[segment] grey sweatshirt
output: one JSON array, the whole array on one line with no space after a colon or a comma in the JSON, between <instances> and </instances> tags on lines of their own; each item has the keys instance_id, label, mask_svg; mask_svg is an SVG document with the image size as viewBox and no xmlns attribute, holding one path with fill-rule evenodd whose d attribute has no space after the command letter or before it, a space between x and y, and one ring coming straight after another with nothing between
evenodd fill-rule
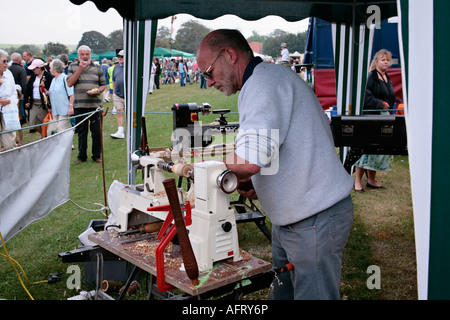
<instances>
[{"instance_id":1,"label":"grey sweatshirt","mask_svg":"<svg viewBox=\"0 0 450 320\"><path fill-rule=\"evenodd\" d=\"M301 78L288 67L261 62L254 68L253 73L244 83L238 99L238 104L240 129L235 142L237 155L246 160L262 167L260 172L252 177L253 184L262 208L274 225L286 225L300 221L330 207L349 195L353 186L353 179L345 170L337 155L328 121L324 112L315 94Z\"/></svg>"}]
</instances>

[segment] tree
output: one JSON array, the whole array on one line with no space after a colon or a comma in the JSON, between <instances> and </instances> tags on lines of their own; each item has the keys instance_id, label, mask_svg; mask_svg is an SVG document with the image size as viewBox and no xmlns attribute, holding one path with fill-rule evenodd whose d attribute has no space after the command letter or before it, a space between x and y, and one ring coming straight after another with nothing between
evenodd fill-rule
<instances>
[{"instance_id":1,"label":"tree","mask_svg":"<svg viewBox=\"0 0 450 320\"><path fill-rule=\"evenodd\" d=\"M172 47L174 41L171 36L170 29L164 26L163 26L159 28L158 27L155 43L155 47L161 47L169 49Z\"/></svg>"},{"instance_id":2,"label":"tree","mask_svg":"<svg viewBox=\"0 0 450 320\"><path fill-rule=\"evenodd\" d=\"M30 44L26 44L22 45L15 47L12 46L8 48L3 48L4 50L10 54L17 52L21 54L22 55L24 51L29 51L33 54L32 55L40 56L42 51L41 50L38 46Z\"/></svg>"},{"instance_id":3,"label":"tree","mask_svg":"<svg viewBox=\"0 0 450 320\"><path fill-rule=\"evenodd\" d=\"M108 36L109 47L113 49L113 50L118 49L123 49L124 45L124 41L123 43L124 37L123 30L119 29L120 30L116 30L110 33Z\"/></svg>"},{"instance_id":4,"label":"tree","mask_svg":"<svg viewBox=\"0 0 450 320\"><path fill-rule=\"evenodd\" d=\"M178 31L175 40L174 45L174 49L183 51L191 53L196 53L197 50L200 44L203 39L211 30L195 20L190 20L190 21L183 23L181 27Z\"/></svg>"},{"instance_id":5,"label":"tree","mask_svg":"<svg viewBox=\"0 0 450 320\"><path fill-rule=\"evenodd\" d=\"M304 52L305 48L307 32L298 33L297 35L278 29L275 29L266 39L263 43L263 50L264 54L269 55L273 57L279 57L281 50L281 43L286 43L290 53L297 51L301 53Z\"/></svg>"},{"instance_id":6,"label":"tree","mask_svg":"<svg viewBox=\"0 0 450 320\"><path fill-rule=\"evenodd\" d=\"M107 51L111 51L112 49L109 44L108 38L107 38L102 34L99 32L92 30L94 31L84 32L82 36L82 37L77 46L77 48L82 45L86 45L90 47L91 51L94 53L101 53Z\"/></svg>"},{"instance_id":7,"label":"tree","mask_svg":"<svg viewBox=\"0 0 450 320\"><path fill-rule=\"evenodd\" d=\"M304 32L298 33L297 33L296 37L296 41L295 46L296 48L300 48L301 50L301 51L297 49L297 51L301 53L305 51L307 35L307 31Z\"/></svg>"},{"instance_id":8,"label":"tree","mask_svg":"<svg viewBox=\"0 0 450 320\"><path fill-rule=\"evenodd\" d=\"M267 40L267 36L261 35L256 31L252 31L252 35L247 39L247 41L252 42L259 42L263 43Z\"/></svg>"},{"instance_id":9,"label":"tree","mask_svg":"<svg viewBox=\"0 0 450 320\"><path fill-rule=\"evenodd\" d=\"M56 56L60 54L68 54L69 52L69 50L65 45L58 42L48 42L48 43L44 45L44 47L42 51L43 55L46 56L52 55Z\"/></svg>"},{"instance_id":10,"label":"tree","mask_svg":"<svg viewBox=\"0 0 450 320\"><path fill-rule=\"evenodd\" d=\"M271 56L275 58L279 56L280 56L281 50L280 44L282 43L279 38L273 37L268 37L266 41L263 45L263 50L264 54Z\"/></svg>"}]
</instances>

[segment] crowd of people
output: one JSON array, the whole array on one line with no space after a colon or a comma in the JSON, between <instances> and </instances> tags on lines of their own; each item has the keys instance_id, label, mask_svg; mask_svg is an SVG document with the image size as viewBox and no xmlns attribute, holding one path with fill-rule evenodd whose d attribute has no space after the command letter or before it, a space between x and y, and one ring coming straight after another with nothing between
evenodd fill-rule
<instances>
[{"instance_id":1,"label":"crowd of people","mask_svg":"<svg viewBox=\"0 0 450 320\"><path fill-rule=\"evenodd\" d=\"M199 71L196 59L187 59L180 57L182 58L165 58L160 65L161 72L160 76L162 77L161 82L163 84L171 84L178 83L182 86L185 86L187 82L191 85L195 83L200 83L202 89L206 88L206 81L202 80L203 76Z\"/></svg>"},{"instance_id":2,"label":"crowd of people","mask_svg":"<svg viewBox=\"0 0 450 320\"><path fill-rule=\"evenodd\" d=\"M5 51L1 50L0 55L2 58L2 76L8 83L12 81L12 84L14 88L13 95L8 98L10 108L12 101L16 101L13 107L17 109L17 118L20 124L19 127L26 123L31 127L31 132L37 132L44 138L47 133L43 131L41 126L46 116L51 113L59 119L58 126L60 130L67 128L67 122L62 119L70 116L70 108L73 92L67 87L65 77L60 77L64 72L68 65L69 60L67 55L60 55L56 58L52 57L46 61L39 57L34 56L28 51L21 53L15 52L10 55ZM7 150L21 145L23 141L23 133L20 129L16 132L8 129L18 127L13 124L14 119L8 119L9 123L5 123L6 119L2 112L2 132L7 131L2 135L2 150ZM60 92L65 89L65 98L67 102L62 103ZM6 87L0 88L3 92Z\"/></svg>"},{"instance_id":3,"label":"crowd of people","mask_svg":"<svg viewBox=\"0 0 450 320\"><path fill-rule=\"evenodd\" d=\"M14 101L4 92L12 86L14 89L11 94L17 102L17 109L20 126L28 124L31 133L38 132L43 139L47 134L42 125L50 119L56 120L58 128L61 131L82 122L77 131L79 139L79 151L78 162L86 162L87 137L89 127L93 135L92 159L97 162L101 162L98 120L98 115L89 114L101 105L102 99L104 103L113 102L113 113L116 114L118 127L117 132L110 134L112 138L121 139L125 138L124 129L124 120L125 102L123 69L124 65L124 51L122 50L112 59L102 59L100 63L91 59L90 47L80 45L77 56L73 61L69 61L69 57L65 54L43 58L33 55L29 50L22 53L15 52L10 55L5 51L1 49L0 92L5 99L0 101L3 110ZM197 62L193 59L168 59L160 60L156 56L152 62L149 90L149 95L162 84L178 83L182 86L199 82L202 88L206 88L206 83L197 68ZM7 150L23 144L23 131L6 130L7 126L2 113L0 132L8 132L1 135L2 146L0 150ZM86 117L82 114L89 115L89 121L81 121ZM86 93L91 89L95 88L95 92Z\"/></svg>"},{"instance_id":4,"label":"crowd of people","mask_svg":"<svg viewBox=\"0 0 450 320\"><path fill-rule=\"evenodd\" d=\"M178 83L182 86L184 86L188 83L189 85L200 83L200 88L205 89L207 88L205 76L199 71L197 59L179 57L175 58L164 58L161 61L157 58L154 59L152 66L152 77L155 80L150 82L149 91L150 95L154 89L159 89L159 84L171 84ZM279 57L263 59L266 62L290 66L292 70L299 74L303 79L305 74L306 68L299 68L298 65L302 63L300 57L292 57L290 54L286 43L282 43Z\"/></svg>"},{"instance_id":5,"label":"crowd of people","mask_svg":"<svg viewBox=\"0 0 450 320\"><path fill-rule=\"evenodd\" d=\"M110 102L111 95L117 114L118 131L110 136L114 138L124 138L123 123L124 98L123 62L124 54L122 49L109 65L107 60L102 61L102 65L91 59L91 49L86 46L79 46L77 58L70 62L67 55L50 56L45 59L33 55L28 51L21 53L15 52L10 55L4 50L0 50L1 63L0 68L0 77L1 131L2 151L22 145L23 134L22 130L9 130L11 120L5 116L4 110L14 104L19 122L19 128L28 123L31 133L36 132L43 138L48 135L43 124L49 121L56 121L56 132L68 129L75 125L80 124L77 128L78 140L78 163L85 162L87 158L87 139L89 129L92 134L92 160L102 163L101 156L100 126L98 109L101 105L100 95L103 94L103 102Z\"/></svg>"}]
</instances>

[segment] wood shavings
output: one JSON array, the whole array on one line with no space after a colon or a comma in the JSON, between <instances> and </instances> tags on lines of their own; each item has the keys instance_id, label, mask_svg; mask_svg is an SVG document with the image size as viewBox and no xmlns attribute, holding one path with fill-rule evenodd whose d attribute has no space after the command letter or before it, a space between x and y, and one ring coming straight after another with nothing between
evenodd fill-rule
<instances>
[{"instance_id":1,"label":"wood shavings","mask_svg":"<svg viewBox=\"0 0 450 320\"><path fill-rule=\"evenodd\" d=\"M240 255L241 255L243 259L241 260L245 261L249 260L252 256L251 254L241 249L240 250Z\"/></svg>"},{"instance_id":2,"label":"wood shavings","mask_svg":"<svg viewBox=\"0 0 450 320\"><path fill-rule=\"evenodd\" d=\"M166 267L170 269L180 269L181 266L183 262L182 257L173 258L167 257L165 254L165 260L164 258L165 266Z\"/></svg>"},{"instance_id":3,"label":"wood shavings","mask_svg":"<svg viewBox=\"0 0 450 320\"><path fill-rule=\"evenodd\" d=\"M181 254L180 248L172 243L169 243L164 251L164 264L166 268L175 269L179 269L183 262ZM142 240L144 241L139 241L133 244L132 248L131 248L133 252L144 255L155 257L156 249L160 243L159 239L156 241L152 241Z\"/></svg>"},{"instance_id":4,"label":"wood shavings","mask_svg":"<svg viewBox=\"0 0 450 320\"><path fill-rule=\"evenodd\" d=\"M165 190L163 190L158 192L157 192L152 195L155 197L166 197L166 193Z\"/></svg>"},{"instance_id":5,"label":"wood shavings","mask_svg":"<svg viewBox=\"0 0 450 320\"><path fill-rule=\"evenodd\" d=\"M242 257L242 260L239 261L246 261L252 258L252 254L249 253L241 249L239 249L241 257ZM233 263L233 258L230 258L225 261L228 263Z\"/></svg>"},{"instance_id":6,"label":"wood shavings","mask_svg":"<svg viewBox=\"0 0 450 320\"><path fill-rule=\"evenodd\" d=\"M160 241L149 241L143 240L137 242L133 244L132 248L133 252L139 253L145 255L149 255L153 256L155 255L156 247L159 245Z\"/></svg>"},{"instance_id":7,"label":"wood shavings","mask_svg":"<svg viewBox=\"0 0 450 320\"><path fill-rule=\"evenodd\" d=\"M185 201L189 201L191 205L191 209L195 207L195 195L192 187L187 193L185 190L182 190L183 194L183 198ZM153 194L154 197L157 198L167 197L166 192L167 191L163 190Z\"/></svg>"}]
</instances>

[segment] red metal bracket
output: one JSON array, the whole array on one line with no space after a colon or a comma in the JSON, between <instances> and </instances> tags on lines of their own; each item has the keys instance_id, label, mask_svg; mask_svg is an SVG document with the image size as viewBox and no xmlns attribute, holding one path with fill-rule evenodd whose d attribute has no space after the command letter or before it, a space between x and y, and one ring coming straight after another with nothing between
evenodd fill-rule
<instances>
[{"instance_id":1,"label":"red metal bracket","mask_svg":"<svg viewBox=\"0 0 450 320\"><path fill-rule=\"evenodd\" d=\"M151 207L147 208L147 211L168 211L168 214L158 234L157 239L162 241L158 245L155 251L156 264L157 278L157 285L158 289L162 292L166 292L175 289L175 287L165 282L164 259L164 251L167 246L173 239L177 232L175 227L169 228L174 221L172 213L169 205L160 205L162 206ZM192 225L191 210L191 206L189 201L186 201L185 205L181 209L185 211L184 219L186 226Z\"/></svg>"}]
</instances>

